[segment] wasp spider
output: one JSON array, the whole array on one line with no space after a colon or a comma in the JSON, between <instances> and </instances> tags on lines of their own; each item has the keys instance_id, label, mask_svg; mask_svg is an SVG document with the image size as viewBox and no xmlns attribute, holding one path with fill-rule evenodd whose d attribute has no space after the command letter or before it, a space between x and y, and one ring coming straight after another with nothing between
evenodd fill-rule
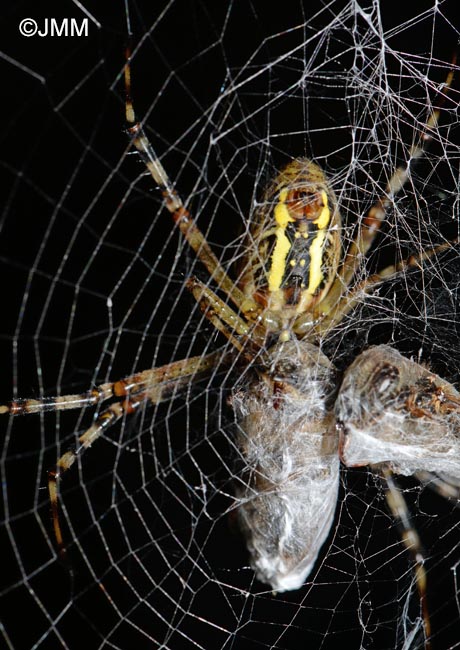
<instances>
[{"instance_id":1,"label":"wasp spider","mask_svg":"<svg viewBox=\"0 0 460 650\"><path fill-rule=\"evenodd\" d=\"M125 65L126 115L131 140L163 196L165 205L186 241L206 268L215 289L191 277L186 284L212 325L228 339L232 351L224 359L221 352L188 358L142 372L113 383L105 383L86 393L53 398L16 400L0 408L0 412L13 415L74 408L113 400L79 439L79 447L62 455L48 477L55 538L61 554L65 551L58 510L58 483L80 453L89 447L114 423L147 402L157 403L213 371L217 363L245 364L252 378L244 387L235 389L231 401L238 425L238 442L246 465L236 487L239 502L238 515L257 577L276 591L297 589L306 580L329 533L337 502L340 461L349 467L369 465L385 483L388 505L400 528L404 542L413 557L424 619L426 644L429 648L430 624L426 600L424 560L418 535L411 525L403 497L393 481L393 473L423 477L439 474L460 481L460 394L448 382L384 344L362 351L341 379L319 345L359 302L379 285L457 243L449 242L383 269L353 284L357 271L386 218L387 209L408 179L409 166L397 168L384 192L365 216L350 247L344 252L340 212L335 194L323 170L308 158L293 159L271 182L251 223L237 282L232 280L218 260L172 184L135 115L131 99L130 62ZM409 154L412 161L421 156L439 115L434 111ZM437 484L440 492L446 491L440 478Z\"/></svg>"}]
</instances>

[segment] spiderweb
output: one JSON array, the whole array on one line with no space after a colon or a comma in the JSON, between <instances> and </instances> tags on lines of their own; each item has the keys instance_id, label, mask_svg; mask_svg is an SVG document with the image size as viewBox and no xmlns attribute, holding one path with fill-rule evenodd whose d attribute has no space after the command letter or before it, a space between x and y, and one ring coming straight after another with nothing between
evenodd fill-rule
<instances>
[{"instance_id":1,"label":"spiderweb","mask_svg":"<svg viewBox=\"0 0 460 650\"><path fill-rule=\"evenodd\" d=\"M99 14L76 3L17 3L3 15L1 47L4 115L1 126L2 160L2 400L79 392L99 383L228 345L204 318L183 284L193 274L206 281L205 271L176 232L156 190L124 132L123 52L132 31L134 105L166 169L218 256L232 273L251 213L273 171L297 156L311 156L326 170L341 204L345 242L351 241L356 223L382 193L396 166L405 163L434 105L443 109L425 157L412 166L410 180L398 196L372 254L358 276L458 236L458 74L448 94L444 87L459 36L455 2L401 3L396 12L378 1L295 3L270 9L265 3L119 2ZM243 541L235 527L234 483L237 457L228 398L235 378L219 367L210 378L165 404L149 406L104 434L65 475L60 486L61 523L68 552L68 566L58 560L49 509L47 472L93 420L95 409L2 420L1 634L4 648L294 648L301 647L423 648L419 603L410 559L386 507L383 490L368 469L344 470L336 523L304 588L276 595L255 580ZM385 342L429 365L450 382L459 382L458 251L454 249L384 285L352 313L322 347L341 370L367 345ZM454 501L444 500L412 479L399 482L426 550L434 648L453 647L460 634L458 598L459 518ZM29 15L39 22L46 17L89 18L88 37L22 37L16 26Z\"/></svg>"}]
</instances>

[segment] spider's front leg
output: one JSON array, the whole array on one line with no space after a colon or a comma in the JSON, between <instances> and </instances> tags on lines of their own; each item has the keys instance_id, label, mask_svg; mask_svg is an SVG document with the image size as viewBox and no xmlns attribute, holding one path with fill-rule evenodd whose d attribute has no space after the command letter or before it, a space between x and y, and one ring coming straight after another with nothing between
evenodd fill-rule
<instances>
[{"instance_id":1,"label":"spider's front leg","mask_svg":"<svg viewBox=\"0 0 460 650\"><path fill-rule=\"evenodd\" d=\"M102 436L102 434L122 418L134 412L143 404L148 403L157 404L181 393L192 383L212 374L221 365L226 365L231 357L231 353L224 354L219 351L207 355L188 358L159 367L140 372L113 383L103 383L87 393L37 399L25 399L15 400L5 405L0 405L0 414L18 415L75 409L104 402L111 398L117 399L101 412L90 427L79 436L76 448L65 452L58 460L54 469L48 472L48 487L50 499L54 533L58 550L62 558L65 554L65 546L59 518L59 497L58 484L64 473L70 469L80 455Z\"/></svg>"},{"instance_id":2,"label":"spider's front leg","mask_svg":"<svg viewBox=\"0 0 460 650\"><path fill-rule=\"evenodd\" d=\"M417 472L416 476L417 480L444 498L455 502L458 506L460 503L460 480L457 480L450 476L444 475L441 476L430 472Z\"/></svg>"},{"instance_id":3,"label":"spider's front leg","mask_svg":"<svg viewBox=\"0 0 460 650\"><path fill-rule=\"evenodd\" d=\"M105 430L112 426L124 416L132 413L145 401L145 397L142 393L137 399L132 399L128 398L122 402L115 402L105 409L97 418L93 425L86 430L78 439L78 447L74 450L70 450L64 453L58 460L55 469L48 471L48 486L53 524L54 533L58 550L61 557L65 557L65 546L59 518L58 487L58 482L64 472L71 468L80 453L91 446L102 434Z\"/></svg>"},{"instance_id":4,"label":"spider's front leg","mask_svg":"<svg viewBox=\"0 0 460 650\"><path fill-rule=\"evenodd\" d=\"M384 464L377 470L381 477L386 494L386 502L398 526L403 543L412 557L414 565L415 580L420 599L421 610L423 621L425 644L425 650L430 650L431 625L427 599L427 581L424 552L420 538L410 519L410 514L404 498L400 490L393 479L393 473L387 465Z\"/></svg>"},{"instance_id":5,"label":"spider's front leg","mask_svg":"<svg viewBox=\"0 0 460 650\"><path fill-rule=\"evenodd\" d=\"M403 497L393 480L392 474L412 475L439 474L457 484L460 480L460 394L454 386L415 362L405 358L390 346L380 345L363 352L346 371L335 405L335 412L340 434L339 452L342 462L349 467L368 465L383 478L387 492L387 503L401 530L404 543L414 559L417 586L421 601L426 641L424 648L429 649L430 623L426 598L426 575L422 546L417 533L411 524L408 510Z\"/></svg>"}]
</instances>

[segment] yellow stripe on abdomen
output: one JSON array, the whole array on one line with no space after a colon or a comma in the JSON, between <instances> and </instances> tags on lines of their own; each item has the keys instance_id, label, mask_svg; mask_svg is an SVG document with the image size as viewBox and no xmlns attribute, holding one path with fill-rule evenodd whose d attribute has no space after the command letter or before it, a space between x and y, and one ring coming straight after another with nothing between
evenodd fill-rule
<instances>
[{"instance_id":1,"label":"yellow stripe on abdomen","mask_svg":"<svg viewBox=\"0 0 460 650\"><path fill-rule=\"evenodd\" d=\"M318 226L318 232L313 240L309 250L310 255L309 282L307 290L309 294L313 295L323 280L322 261L323 263L323 246L326 235L326 228L329 224L331 215L328 205L327 193L323 190L321 194L324 206L318 218L313 223Z\"/></svg>"},{"instance_id":2,"label":"yellow stripe on abdomen","mask_svg":"<svg viewBox=\"0 0 460 650\"><path fill-rule=\"evenodd\" d=\"M286 265L286 259L291 248L291 244L286 234L287 224L295 221L289 214L285 201L288 191L286 188L280 192L279 201L275 207L274 212L275 221L278 225L275 232L276 242L272 256L272 262L268 278L269 291L272 292L279 290L285 273Z\"/></svg>"}]
</instances>

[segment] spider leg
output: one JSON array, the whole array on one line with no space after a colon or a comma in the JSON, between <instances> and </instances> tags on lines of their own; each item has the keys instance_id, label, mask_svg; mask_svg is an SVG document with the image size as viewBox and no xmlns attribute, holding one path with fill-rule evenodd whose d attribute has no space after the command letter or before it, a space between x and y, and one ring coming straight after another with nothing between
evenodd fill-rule
<instances>
[{"instance_id":1,"label":"spider leg","mask_svg":"<svg viewBox=\"0 0 460 650\"><path fill-rule=\"evenodd\" d=\"M73 465L77 458L83 451L91 446L102 434L105 430L117 422L123 415L133 413L146 398L145 393L133 399L129 398L122 402L116 402L108 406L98 417L92 426L89 427L78 439L79 446L74 450L70 450L64 453L59 459L54 470L48 471L48 488L51 506L53 525L58 551L61 557L65 557L65 550L62 532L59 519L58 490L58 482L64 473Z\"/></svg>"},{"instance_id":2,"label":"spider leg","mask_svg":"<svg viewBox=\"0 0 460 650\"><path fill-rule=\"evenodd\" d=\"M189 245L206 268L211 278L219 287L245 315L260 310L255 301L245 296L229 277L217 258L175 189L164 168L154 150L141 124L136 118L131 97L130 53L128 50L125 68L126 110L126 120L129 126L128 132L132 137L132 142L152 177L159 188L165 201L165 205Z\"/></svg>"},{"instance_id":3,"label":"spider leg","mask_svg":"<svg viewBox=\"0 0 460 650\"><path fill-rule=\"evenodd\" d=\"M460 504L460 484L455 477L445 476L441 476L437 474L425 471L420 471L415 474L416 478L425 486L434 491L442 497L449 500L455 500L457 503L457 508Z\"/></svg>"},{"instance_id":4,"label":"spider leg","mask_svg":"<svg viewBox=\"0 0 460 650\"><path fill-rule=\"evenodd\" d=\"M334 410L339 437L339 457L346 467L369 466L372 472L380 473L385 486L388 505L400 528L404 543L414 559L416 583L420 598L424 624L425 648L429 648L430 624L426 599L426 575L423 552L419 538L410 521L406 503L393 480L393 474L414 475L421 479L434 473L458 485L460 481L459 447L460 415L460 394L453 385L431 371L425 366L405 357L388 345L371 346L361 353L345 371L334 406Z\"/></svg>"},{"instance_id":5,"label":"spider leg","mask_svg":"<svg viewBox=\"0 0 460 650\"><path fill-rule=\"evenodd\" d=\"M6 404L0 406L0 414L20 415L46 412L51 411L70 410L98 404L103 402L113 396L113 388L114 384L108 383L97 386L96 388L85 393L50 397L43 397L38 399L28 398L24 398L13 400Z\"/></svg>"},{"instance_id":6,"label":"spider leg","mask_svg":"<svg viewBox=\"0 0 460 650\"><path fill-rule=\"evenodd\" d=\"M393 480L393 473L387 465L383 465L380 470L382 481L386 490L386 498L388 506L400 530L402 539L405 546L411 555L415 565L415 575L416 583L420 598L425 636L425 650L430 650L431 646L430 640L431 632L431 628L427 601L426 584L426 573L424 565L425 560L422 545L417 532L411 524L407 505L400 491Z\"/></svg>"},{"instance_id":7,"label":"spider leg","mask_svg":"<svg viewBox=\"0 0 460 650\"><path fill-rule=\"evenodd\" d=\"M371 247L387 216L387 210L401 190L410 178L410 169L413 162L422 157L428 145L431 141L438 122L441 108L439 107L432 111L426 123L422 128L418 141L413 143L409 151L407 163L398 167L389 180L382 196L375 202L359 225L357 234L352 242L340 267L336 278L330 290L322 303L323 312L328 313L339 299L344 290L348 286L359 267L363 258ZM441 98L441 106L451 85L454 74L452 69L447 76L443 86L444 93ZM456 56L453 57L452 66L456 65Z\"/></svg>"},{"instance_id":8,"label":"spider leg","mask_svg":"<svg viewBox=\"0 0 460 650\"><path fill-rule=\"evenodd\" d=\"M19 399L0 406L0 414L9 414L13 416L54 411L68 410L97 405L113 397L122 397L141 392L147 392L150 400L154 403L162 401L170 395L172 390L178 390L180 386L187 384L197 376L208 374L218 365L225 363L230 354L224 355L220 350L207 355L192 357L174 362L160 367L149 369L132 375L113 383L104 383L85 393L35 399Z\"/></svg>"},{"instance_id":9,"label":"spider leg","mask_svg":"<svg viewBox=\"0 0 460 650\"><path fill-rule=\"evenodd\" d=\"M194 357L142 372L110 385L103 385L112 387L112 395L118 397L125 397L123 401L114 402L101 412L93 424L79 437L76 449L65 452L57 461L56 468L48 472L48 484L54 532L59 553L61 557L65 557L65 552L62 532L59 520L58 489L58 483L62 476L74 463L79 456L96 441L108 428L112 426L124 416L132 413L142 404L148 402L156 404L178 394L194 380L203 375L209 375L219 364L224 362L232 356L217 352L201 357ZM60 404L67 404L63 402L56 402L58 411ZM49 410L49 404L45 403L45 410Z\"/></svg>"},{"instance_id":10,"label":"spider leg","mask_svg":"<svg viewBox=\"0 0 460 650\"><path fill-rule=\"evenodd\" d=\"M112 403L99 415L94 423L79 437L77 449L65 452L57 461L56 468L48 472L48 484L54 533L59 554L64 559L65 553L62 531L59 520L58 491L58 481L67 470L72 466L79 455L99 438L103 432L118 421L123 416L133 412L144 402L158 403L169 398L172 394L178 394L193 381L208 375L219 365L231 359L232 355L218 351L204 356L198 356L174 362L170 364L140 372L114 383L105 383L86 393L38 399L21 399L0 406L0 414L16 415L52 411L67 410L101 403L112 397L125 398L124 400Z\"/></svg>"},{"instance_id":11,"label":"spider leg","mask_svg":"<svg viewBox=\"0 0 460 650\"><path fill-rule=\"evenodd\" d=\"M315 331L320 335L323 336L342 321L346 315L354 309L358 304L362 302L365 295L370 293L381 284L389 279L397 276L407 270L414 268L422 268L423 264L434 256L452 248L460 243L460 237L422 252L417 255L413 255L406 259L398 263L386 267L377 273L369 276L363 281L357 284L349 293L345 293L338 301L335 305L318 323L315 327Z\"/></svg>"},{"instance_id":12,"label":"spider leg","mask_svg":"<svg viewBox=\"0 0 460 650\"><path fill-rule=\"evenodd\" d=\"M239 316L208 287L196 278L190 278L186 284L187 288L192 292L206 318L210 321L217 330L224 334L233 346L240 352L245 352L249 347L260 349L263 345L265 340L263 336L257 337L257 331ZM250 358L252 361L253 357L251 354Z\"/></svg>"}]
</instances>

